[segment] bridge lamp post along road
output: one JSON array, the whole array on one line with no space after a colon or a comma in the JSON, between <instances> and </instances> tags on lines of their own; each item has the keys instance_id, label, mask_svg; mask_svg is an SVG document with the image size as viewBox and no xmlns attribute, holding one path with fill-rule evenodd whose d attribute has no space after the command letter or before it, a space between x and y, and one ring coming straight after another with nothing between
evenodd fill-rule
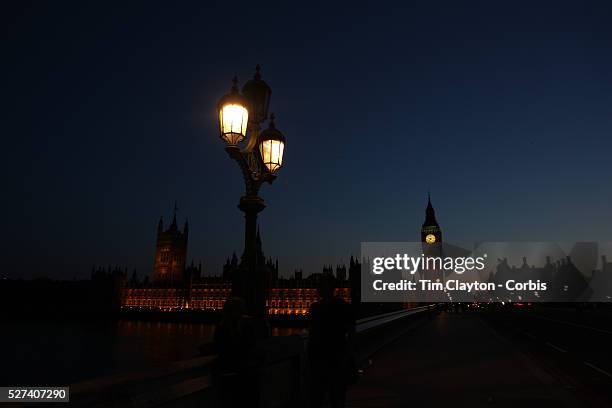
<instances>
[{"instance_id":1,"label":"bridge lamp post along road","mask_svg":"<svg viewBox=\"0 0 612 408\"><path fill-rule=\"evenodd\" d=\"M240 91L238 87L238 79L234 77L231 91L221 98L218 104L220 138L226 142L225 149L231 159L237 163L242 173L245 185L245 195L241 197L238 207L245 215L245 242L241 266L232 283L232 294L245 299L248 312L254 315L264 317L266 312L267 279L263 270L258 270L256 242L257 238L257 216L265 207L264 200L258 195L260 187L264 182L271 183L276 179L278 171L282 167L285 144L285 136L275 127L274 114L270 115L267 129L261 131L261 126L268 118L268 111L272 90L261 78L260 68L258 64L254 78L248 81Z\"/></svg>"}]
</instances>

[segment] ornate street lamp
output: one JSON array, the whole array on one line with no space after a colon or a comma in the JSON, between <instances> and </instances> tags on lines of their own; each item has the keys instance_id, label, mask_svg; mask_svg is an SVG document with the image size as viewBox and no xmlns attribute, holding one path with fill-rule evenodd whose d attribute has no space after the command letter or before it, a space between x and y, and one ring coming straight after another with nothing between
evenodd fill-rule
<instances>
[{"instance_id":1,"label":"ornate street lamp","mask_svg":"<svg viewBox=\"0 0 612 408\"><path fill-rule=\"evenodd\" d=\"M275 126L273 113L268 128L260 133L260 126L268 117L269 104L272 90L261 78L260 68L258 64L254 78L246 83L242 89L242 95L238 89L237 81L235 77L230 93L221 98L218 104L220 136L227 144L225 148L229 156L237 162L241 170L245 184L245 195L241 198L238 206L245 214L245 247L240 270L237 278L232 283L233 296L239 296L245 299L249 312L261 316L266 315L265 305L267 290L266 284L267 280L262 271L258 269L256 242L257 216L265 207L264 200L258 195L261 185L265 182L271 183L276 179L278 170L283 166L285 138ZM246 145L242 150L238 145L246 138Z\"/></svg>"}]
</instances>

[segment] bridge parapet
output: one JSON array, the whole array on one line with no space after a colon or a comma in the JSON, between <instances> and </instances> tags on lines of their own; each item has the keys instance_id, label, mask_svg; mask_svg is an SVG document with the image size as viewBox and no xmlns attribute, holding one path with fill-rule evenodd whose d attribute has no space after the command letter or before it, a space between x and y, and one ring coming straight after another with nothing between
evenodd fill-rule
<instances>
[{"instance_id":1,"label":"bridge parapet","mask_svg":"<svg viewBox=\"0 0 612 408\"><path fill-rule=\"evenodd\" d=\"M172 363L162 368L98 378L70 385L72 405L78 407L106 407L110 406L123 408L213 406L215 397L212 386L211 369L215 356L204 356ZM300 406L305 391L306 356L307 334L282 337L273 337L268 339L264 348L265 359L259 371L260 399L259 406L268 408ZM358 366L363 365L373 354L433 312L432 305L393 312L358 320L356 323L354 352Z\"/></svg>"}]
</instances>

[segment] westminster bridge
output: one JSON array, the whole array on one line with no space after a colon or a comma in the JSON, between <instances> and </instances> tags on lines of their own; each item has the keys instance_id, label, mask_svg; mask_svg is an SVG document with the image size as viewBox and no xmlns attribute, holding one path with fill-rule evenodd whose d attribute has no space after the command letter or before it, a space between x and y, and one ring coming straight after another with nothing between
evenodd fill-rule
<instances>
[{"instance_id":1,"label":"westminster bridge","mask_svg":"<svg viewBox=\"0 0 612 408\"><path fill-rule=\"evenodd\" d=\"M443 304L393 312L356 321L355 355L362 374L355 385L348 388L347 407L383 407L427 406L516 407L610 406L609 390L612 383L612 356L609 352L612 336L612 309L601 305L587 309L573 306L552 307L523 304L501 306L464 305L460 307ZM214 392L209 371L215 356L204 356L174 363L160 369L99 378L71 385L71 401L73 406L158 407L214 406ZM259 375L260 401L252 406L269 407L305 407L306 386L304 378L307 335L269 338L265 360Z\"/></svg>"}]
</instances>

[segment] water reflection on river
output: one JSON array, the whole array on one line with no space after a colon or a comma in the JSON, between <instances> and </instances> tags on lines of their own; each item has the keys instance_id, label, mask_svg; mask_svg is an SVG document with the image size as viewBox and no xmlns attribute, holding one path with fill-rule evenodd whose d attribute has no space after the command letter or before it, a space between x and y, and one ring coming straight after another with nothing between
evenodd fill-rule
<instances>
[{"instance_id":1,"label":"water reflection on river","mask_svg":"<svg viewBox=\"0 0 612 408\"><path fill-rule=\"evenodd\" d=\"M0 339L0 356L3 368L0 372L0 385L61 385L99 376L123 372L145 369L196 356L198 346L212 339L214 329L212 324L135 321L122 321L94 322L51 320L36 320L35 319L3 321ZM302 331L302 329L282 328L274 328L273 335L288 335Z\"/></svg>"}]
</instances>

